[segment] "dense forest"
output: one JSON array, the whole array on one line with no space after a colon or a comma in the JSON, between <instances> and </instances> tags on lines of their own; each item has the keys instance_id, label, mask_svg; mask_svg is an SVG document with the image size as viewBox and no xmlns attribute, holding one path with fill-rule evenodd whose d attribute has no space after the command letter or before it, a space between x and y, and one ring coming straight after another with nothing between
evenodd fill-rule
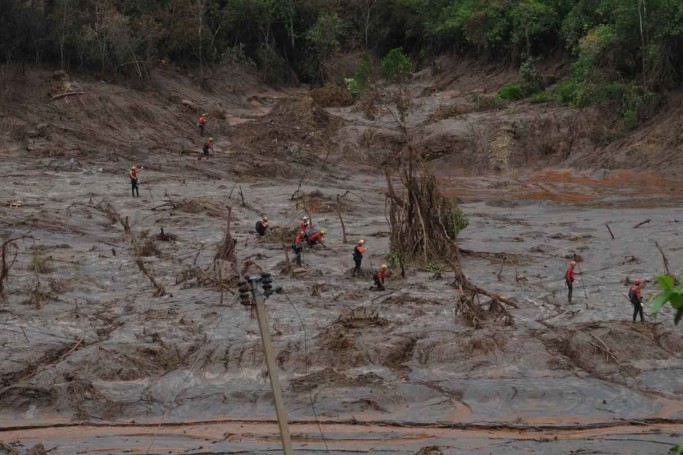
<instances>
[{"instance_id":1,"label":"dense forest","mask_svg":"<svg viewBox=\"0 0 683 455\"><path fill-rule=\"evenodd\" d=\"M0 0L0 62L24 64L47 64L65 69L99 72L102 77L123 76L145 78L149 70L161 61L202 70L236 62L254 64L264 81L274 84L289 84L298 81L319 82L346 77L337 63L343 55L364 53L379 57L398 47L419 64L428 64L436 54L471 55L521 67L522 84L507 91L509 97L529 96L542 90L533 64L541 58L558 55L573 63L565 79L555 88L553 98L575 105L589 104L604 99L621 99L629 110L650 96L683 82L683 1L679 0Z\"/></svg>"}]
</instances>

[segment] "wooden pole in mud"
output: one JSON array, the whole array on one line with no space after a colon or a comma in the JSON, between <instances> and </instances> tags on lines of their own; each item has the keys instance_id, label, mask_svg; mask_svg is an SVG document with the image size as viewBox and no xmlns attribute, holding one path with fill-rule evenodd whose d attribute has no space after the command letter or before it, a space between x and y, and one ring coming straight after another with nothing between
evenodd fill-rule
<instances>
[{"instance_id":1,"label":"wooden pole in mud","mask_svg":"<svg viewBox=\"0 0 683 455\"><path fill-rule=\"evenodd\" d=\"M252 294L254 298L259 326L271 387L281 438L284 455L293 455L292 443L287 420L287 414L283 399L274 353L270 336L263 296L258 292L257 285L257 281L250 279Z\"/></svg>"}]
</instances>

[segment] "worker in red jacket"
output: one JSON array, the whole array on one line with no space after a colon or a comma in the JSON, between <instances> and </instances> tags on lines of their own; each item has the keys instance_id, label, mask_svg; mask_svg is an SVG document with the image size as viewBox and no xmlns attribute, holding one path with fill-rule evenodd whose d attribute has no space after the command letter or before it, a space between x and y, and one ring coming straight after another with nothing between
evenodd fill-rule
<instances>
[{"instance_id":1,"label":"worker in red jacket","mask_svg":"<svg viewBox=\"0 0 683 455\"><path fill-rule=\"evenodd\" d=\"M306 240L310 248L311 247L312 247L319 243L323 245L325 248L325 244L322 240L326 233L325 229L321 229L320 231L314 231L310 233L309 234Z\"/></svg>"},{"instance_id":2,"label":"worker in red jacket","mask_svg":"<svg viewBox=\"0 0 683 455\"><path fill-rule=\"evenodd\" d=\"M572 297L574 277L575 275L574 269L576 265L576 261L572 260L569 264L569 266L565 274L565 282L568 289L568 302L572 304Z\"/></svg>"},{"instance_id":3,"label":"worker in red jacket","mask_svg":"<svg viewBox=\"0 0 683 455\"><path fill-rule=\"evenodd\" d=\"M302 239L307 239L311 226L309 218L306 216L304 216L299 224L299 231L302 235Z\"/></svg>"},{"instance_id":4,"label":"worker in red jacket","mask_svg":"<svg viewBox=\"0 0 683 455\"><path fill-rule=\"evenodd\" d=\"M385 290L384 283L385 274L387 269L388 268L386 264L383 264L380 269L380 270L376 272L373 276L374 284L375 285L374 290L382 291Z\"/></svg>"},{"instance_id":5,"label":"worker in red jacket","mask_svg":"<svg viewBox=\"0 0 683 455\"><path fill-rule=\"evenodd\" d=\"M255 228L256 233L260 236L265 236L267 231L269 219L268 216L264 216L263 218L256 223Z\"/></svg>"},{"instance_id":6,"label":"worker in red jacket","mask_svg":"<svg viewBox=\"0 0 683 455\"><path fill-rule=\"evenodd\" d=\"M129 172L130 182L131 180L132 192L132 196L134 197L138 196L139 198L139 180L138 171L136 167L137 166L132 166ZM140 170L144 169L141 165Z\"/></svg>"},{"instance_id":7,"label":"worker in red jacket","mask_svg":"<svg viewBox=\"0 0 683 455\"><path fill-rule=\"evenodd\" d=\"M204 156L208 161L209 157L209 149L210 151L215 153L213 146L214 142L214 141L213 137L209 137L208 139L203 146L203 157L201 154L197 160L201 160Z\"/></svg>"},{"instance_id":8,"label":"worker in red jacket","mask_svg":"<svg viewBox=\"0 0 683 455\"><path fill-rule=\"evenodd\" d=\"M636 318L639 313L641 322L644 322L643 307L643 301L641 291L641 279L636 279L633 284L629 289L628 297L632 304L634 308L633 317L633 322L636 322Z\"/></svg>"},{"instance_id":9,"label":"worker in red jacket","mask_svg":"<svg viewBox=\"0 0 683 455\"><path fill-rule=\"evenodd\" d=\"M303 250L302 242L303 236L302 232L298 232L292 244L292 250L295 255L295 261L298 266L302 266L302 259L301 255Z\"/></svg>"},{"instance_id":10,"label":"worker in red jacket","mask_svg":"<svg viewBox=\"0 0 683 455\"><path fill-rule=\"evenodd\" d=\"M200 136L203 136L206 122L208 118L206 118L208 114L204 113L202 114L201 114L198 120L197 126L199 130L200 134Z\"/></svg>"}]
</instances>

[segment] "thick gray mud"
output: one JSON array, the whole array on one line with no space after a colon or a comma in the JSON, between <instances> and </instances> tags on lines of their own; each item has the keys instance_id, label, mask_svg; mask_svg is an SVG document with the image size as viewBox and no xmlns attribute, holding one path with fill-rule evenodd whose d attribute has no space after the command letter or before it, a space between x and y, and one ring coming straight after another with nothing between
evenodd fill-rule
<instances>
[{"instance_id":1,"label":"thick gray mud","mask_svg":"<svg viewBox=\"0 0 683 455\"><path fill-rule=\"evenodd\" d=\"M242 208L231 179L180 181L148 165L140 199L131 199L120 176L88 166L77 172L37 172L45 163L33 162L14 170L8 181L8 200L22 200L22 207L3 206L3 232L33 236L18 242L20 250L7 282L2 311L2 439L28 445L40 441L55 449L50 453L148 453L187 453L277 452L270 395L255 318L232 294L220 292L195 283L176 283L181 272L194 264L209 266L225 225L225 205L231 205L239 263L253 270L271 271L286 293L268 299L269 316L291 420L304 422L293 428L301 453L324 450L313 417L312 400L329 446L340 453L412 453L427 445L439 445L445 453L489 453L503 446L506 453L559 453L579 449L610 453L659 453L683 431L681 335L666 312L659 320L633 325L624 280L637 276L649 280L664 269L654 241L666 246L672 269L681 267L680 213L676 207L620 208L577 206L549 201L508 202L502 193L461 203L471 222L462 235L464 269L473 282L518 301L512 327L493 319L477 331L455 314L452 276L410 268L405 280L392 276L385 293L369 291L370 278L350 278L352 244L342 244L337 213L322 211L313 215L315 225L327 228L327 249L306 250L302 275L281 274L284 258L281 244L257 240L251 233L253 222L266 212L276 225L291 226L302 213L291 199L296 183L241 184L248 206ZM317 189L331 198L352 189L344 218L349 239L366 238L370 252L364 267L379 266L388 250L382 185L375 177L351 174L341 183L302 186L307 193ZM155 242L160 253L143 259L169 294L153 298L154 289L136 267L122 230L103 210L105 200L128 219L136 235L156 233L161 227L179 237L175 242ZM562 277L568 259L574 252L582 257L574 304L566 304ZM155 428L162 415L165 423L227 418L224 434L205 432L206 425ZM201 196L201 209L156 209L166 201ZM51 264L50 272L36 274L28 270L37 256ZM144 427L81 427L81 423L146 423ZM37 304L29 300L38 283L46 296ZM463 194L480 180L463 181ZM216 172L223 162L202 164ZM608 223L618 239L611 240L604 224ZM55 423L78 425L64 429L49 427ZM648 281L645 293L655 293L655 285ZM652 221L634 230L644 218Z\"/></svg>"},{"instance_id":2,"label":"thick gray mud","mask_svg":"<svg viewBox=\"0 0 683 455\"><path fill-rule=\"evenodd\" d=\"M474 283L516 301L519 308L508 307L512 320L493 310L477 329L456 311L452 273L438 265L408 268L405 280L393 269L385 292L370 292L370 270L389 260L383 178L344 166L334 155L328 170L306 179L237 178L232 167L249 160L234 150L205 163L180 155L149 155L143 162L141 198L131 198L126 174L131 163L85 159L77 164L8 152L0 165L3 181L0 227L4 239L22 236L6 257L16 254L0 306L0 439L23 450L40 441L54 454L95 453L268 453L280 450L256 318L229 290L222 290L204 276L214 273L214 255L224 235L228 206L232 207L231 231L236 240L237 266L242 275L269 271L285 292L267 300L271 330L297 452L355 453L413 454L425 446L439 446L442 453L505 454L551 453L660 454L683 438L683 336L667 310L656 320L631 324L631 306L624 296L629 278L645 279L645 296L656 293L655 275L664 271L655 241L665 249L672 271L683 267L681 188L676 182L630 179L630 175L581 175L569 170L501 177L464 176L440 162L438 174L448 192L458 199L471 224L461 235L463 270ZM274 237L258 240L252 232L255 221L267 213L273 227L293 228L304 213L300 200L292 198L299 185L308 198L314 226L327 228L326 247L304 250L304 268L286 272L284 251L290 247ZM127 219L137 240L149 247L141 261L167 292L161 297L135 263L130 239L112 211ZM573 304L567 304L563 276L568 261L575 253L581 257ZM367 239L366 277L351 279L353 242ZM343 243L335 196L344 194L342 212L349 242ZM162 229L176 239L152 240ZM386 115L378 124L391 128Z\"/></svg>"}]
</instances>

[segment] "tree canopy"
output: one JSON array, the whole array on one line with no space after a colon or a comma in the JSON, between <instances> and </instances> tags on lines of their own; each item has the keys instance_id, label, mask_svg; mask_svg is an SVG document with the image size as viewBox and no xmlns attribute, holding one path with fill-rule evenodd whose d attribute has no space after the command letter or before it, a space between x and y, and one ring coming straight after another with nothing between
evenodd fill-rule
<instances>
[{"instance_id":1,"label":"tree canopy","mask_svg":"<svg viewBox=\"0 0 683 455\"><path fill-rule=\"evenodd\" d=\"M683 80L683 3L679 0L158 0L0 0L0 58L7 62L56 64L64 68L96 70L104 74L129 73L143 77L149 65L162 59L180 65L203 67L243 60L253 62L267 81L280 83L289 81L293 74L304 80L320 81L330 77L331 62L340 55L358 51L369 51L381 57L394 48L401 48L419 63L436 54L448 52L476 55L519 64L529 58L562 53L581 62L573 71L582 72L584 80L635 80L648 88L658 88Z\"/></svg>"}]
</instances>

